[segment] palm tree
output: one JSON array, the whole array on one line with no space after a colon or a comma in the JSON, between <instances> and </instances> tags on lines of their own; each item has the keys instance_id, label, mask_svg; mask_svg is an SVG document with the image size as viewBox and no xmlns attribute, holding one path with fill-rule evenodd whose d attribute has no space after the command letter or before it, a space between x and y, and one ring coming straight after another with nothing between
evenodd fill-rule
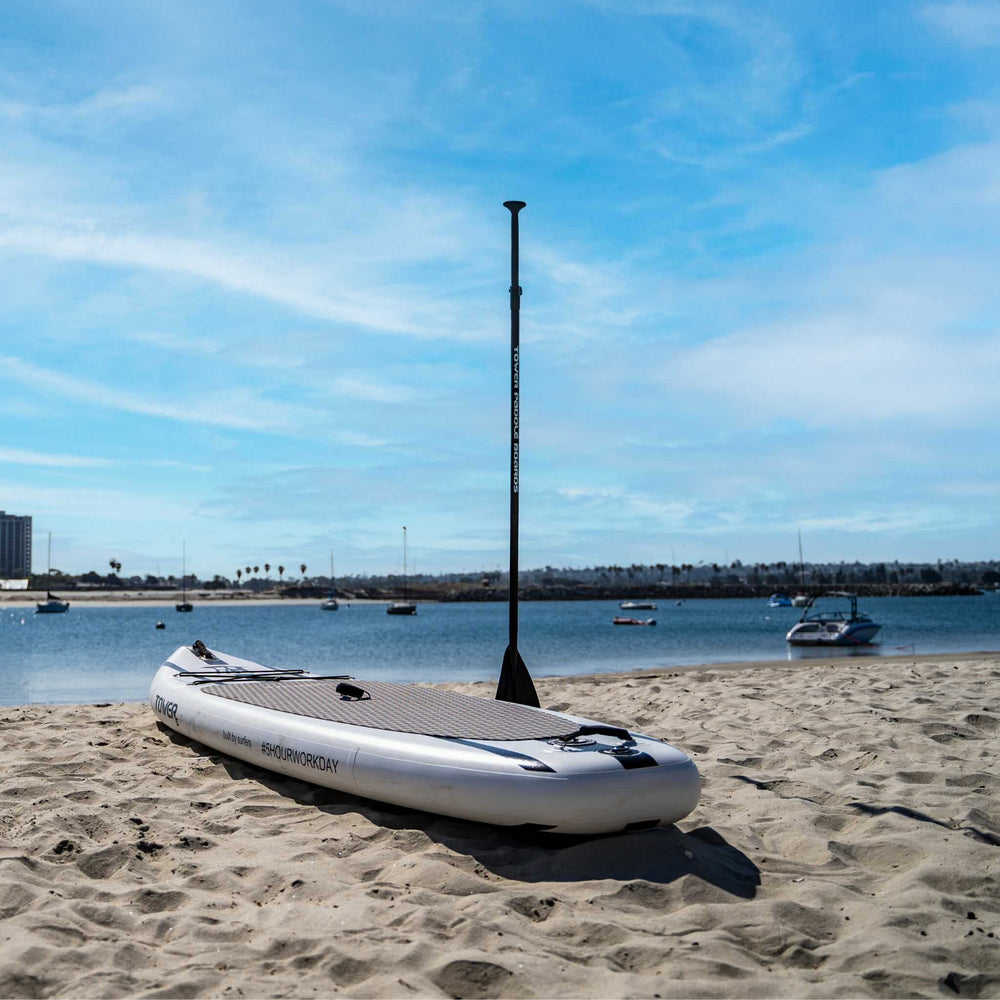
<instances>
[{"instance_id":1,"label":"palm tree","mask_svg":"<svg viewBox=\"0 0 1000 1000\"><path fill-rule=\"evenodd\" d=\"M306 564L300 564L300 574L304 577L307 568Z\"/></svg>"},{"instance_id":2,"label":"palm tree","mask_svg":"<svg viewBox=\"0 0 1000 1000\"><path fill-rule=\"evenodd\" d=\"M282 580L285 569L284 565L280 565L276 568L279 574L279 582L283 582Z\"/></svg>"},{"instance_id":3,"label":"palm tree","mask_svg":"<svg viewBox=\"0 0 1000 1000\"><path fill-rule=\"evenodd\" d=\"M237 581L238 579L238 586L240 582L243 572L244 571L240 568L239 567L236 571Z\"/></svg>"},{"instance_id":4,"label":"palm tree","mask_svg":"<svg viewBox=\"0 0 1000 1000\"><path fill-rule=\"evenodd\" d=\"M248 576L248 578L251 572L251 566L247 565L245 568L245 571Z\"/></svg>"},{"instance_id":5,"label":"palm tree","mask_svg":"<svg viewBox=\"0 0 1000 1000\"><path fill-rule=\"evenodd\" d=\"M270 568L270 564L265 562L264 566L265 574L269 574Z\"/></svg>"},{"instance_id":6,"label":"palm tree","mask_svg":"<svg viewBox=\"0 0 1000 1000\"><path fill-rule=\"evenodd\" d=\"M259 572L259 566L254 565L253 569L254 575L257 576Z\"/></svg>"}]
</instances>

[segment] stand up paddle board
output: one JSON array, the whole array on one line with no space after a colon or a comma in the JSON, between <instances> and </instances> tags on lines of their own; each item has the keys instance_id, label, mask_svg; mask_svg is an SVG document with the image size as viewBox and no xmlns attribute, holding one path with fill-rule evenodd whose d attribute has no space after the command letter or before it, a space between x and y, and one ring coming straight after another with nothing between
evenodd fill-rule
<instances>
[{"instance_id":1,"label":"stand up paddle board","mask_svg":"<svg viewBox=\"0 0 1000 1000\"><path fill-rule=\"evenodd\" d=\"M567 834L600 834L676 822L692 811L700 796L700 779L696 766L683 752L654 738L595 721L505 701L487 700L421 686L316 674L302 669L277 669L213 650L199 642L178 648L156 672L150 688L150 705L162 724L213 749L271 771L363 797L429 812L503 826L521 826Z\"/></svg>"}]
</instances>

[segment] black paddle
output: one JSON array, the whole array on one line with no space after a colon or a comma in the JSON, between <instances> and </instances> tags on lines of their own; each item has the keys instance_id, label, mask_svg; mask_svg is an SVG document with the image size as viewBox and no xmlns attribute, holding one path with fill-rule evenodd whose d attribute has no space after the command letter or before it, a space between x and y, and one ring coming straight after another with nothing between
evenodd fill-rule
<instances>
[{"instance_id":1,"label":"black paddle","mask_svg":"<svg viewBox=\"0 0 1000 1000\"><path fill-rule=\"evenodd\" d=\"M511 320L511 447L510 482L509 642L504 654L495 700L502 700L539 708L539 701L530 675L518 651L518 502L519 480L519 310L521 291L518 274L518 213L526 204L520 201L505 201L504 206L511 212L511 275L510 298Z\"/></svg>"}]
</instances>

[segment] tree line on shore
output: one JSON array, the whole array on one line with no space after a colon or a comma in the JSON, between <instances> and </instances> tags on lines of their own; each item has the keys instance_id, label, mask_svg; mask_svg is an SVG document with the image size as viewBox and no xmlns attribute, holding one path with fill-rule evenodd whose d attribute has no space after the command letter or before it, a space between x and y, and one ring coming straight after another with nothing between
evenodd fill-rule
<instances>
[{"instance_id":1,"label":"tree line on shore","mask_svg":"<svg viewBox=\"0 0 1000 1000\"><path fill-rule=\"evenodd\" d=\"M525 599L634 595L647 592L666 596L755 596L774 590L816 592L825 588L848 588L862 594L921 593L971 593L1000 586L1000 560L970 562L939 560L935 563L743 563L736 559L731 565L658 563L568 568L543 567L519 572L519 590ZM345 595L381 597L399 592L404 582L401 574L337 576L336 582L326 575L307 576L308 564L298 564L299 576L286 578L286 566L266 563L237 568L232 577L216 574L210 579L199 579L194 573L185 576L121 575L122 564L115 557L109 560L110 573L66 574L59 570L32 576L31 588L165 590L178 588L283 593L287 596L314 596L314 592L334 589ZM470 573L410 574L406 581L415 596L435 596L439 599L499 599L507 593L507 574L494 570Z\"/></svg>"}]
</instances>

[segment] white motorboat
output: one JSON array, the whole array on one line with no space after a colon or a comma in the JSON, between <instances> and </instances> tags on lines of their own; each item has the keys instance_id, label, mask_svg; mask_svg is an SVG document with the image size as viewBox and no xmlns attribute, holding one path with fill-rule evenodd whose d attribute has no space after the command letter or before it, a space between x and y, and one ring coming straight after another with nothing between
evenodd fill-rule
<instances>
[{"instance_id":1,"label":"white motorboat","mask_svg":"<svg viewBox=\"0 0 1000 1000\"><path fill-rule=\"evenodd\" d=\"M798 593L792 599L791 604L795 607L808 607L812 601L808 594Z\"/></svg>"},{"instance_id":2,"label":"white motorboat","mask_svg":"<svg viewBox=\"0 0 1000 1000\"><path fill-rule=\"evenodd\" d=\"M657 610L657 605L650 601L624 601L619 604L620 609L625 610Z\"/></svg>"},{"instance_id":3,"label":"white motorboat","mask_svg":"<svg viewBox=\"0 0 1000 1000\"><path fill-rule=\"evenodd\" d=\"M817 598L813 599L803 612L801 619L786 635L786 641L792 646L854 646L870 644L881 629L881 625L875 622L867 615L859 613L857 609L857 595L844 592L830 592L824 596L850 600L850 611L836 609L819 611L811 610Z\"/></svg>"},{"instance_id":4,"label":"white motorboat","mask_svg":"<svg viewBox=\"0 0 1000 1000\"><path fill-rule=\"evenodd\" d=\"M789 607L793 606L793 602L785 594L776 592L771 595L768 601L768 607L774 608L779 607Z\"/></svg>"}]
</instances>

